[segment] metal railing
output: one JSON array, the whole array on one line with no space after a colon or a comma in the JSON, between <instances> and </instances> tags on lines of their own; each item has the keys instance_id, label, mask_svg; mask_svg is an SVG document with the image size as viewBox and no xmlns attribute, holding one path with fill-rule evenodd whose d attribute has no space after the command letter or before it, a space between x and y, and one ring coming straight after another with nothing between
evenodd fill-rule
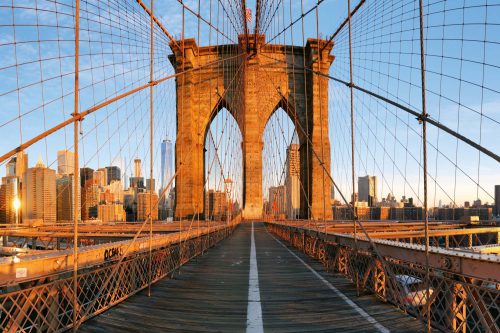
<instances>
[{"instance_id":1,"label":"metal railing","mask_svg":"<svg viewBox=\"0 0 500 333\"><path fill-rule=\"evenodd\" d=\"M149 283L153 283L163 278L193 258L199 255L225 238L232 232L241 219L238 215L231 223L211 228L209 232L202 234L193 233L192 237L185 239L179 238L167 246L153 250L150 269L150 256L147 248L138 253L131 253L121 261L116 260L89 268L83 268L79 270L77 280L77 290L78 309L75 317L77 325L86 320L99 314L138 292L148 287ZM72 272L68 271L44 278L26 282L9 288L14 290L0 294L0 327L3 332L59 332L67 330L74 326L74 306L73 279ZM109 283L105 283L114 271L118 272ZM117 264L121 266L115 270Z\"/></svg>"},{"instance_id":2,"label":"metal railing","mask_svg":"<svg viewBox=\"0 0 500 333\"><path fill-rule=\"evenodd\" d=\"M270 222L267 226L269 231L310 256L322 262L328 270L340 273L358 285L360 292L367 292L375 294L382 301L391 303L422 321L427 323L426 309L428 301L430 305L430 322L432 327L445 332L500 332L500 281L494 280L489 280L446 270L441 270L434 267L430 268L429 280L430 288L430 296L427 300L425 284L426 274L425 265L388 256L384 256L384 265L390 270L391 274L387 274L382 264L373 251L346 246L328 240L325 234L314 231L309 233L305 230L300 232L295 228Z\"/></svg>"}]
</instances>

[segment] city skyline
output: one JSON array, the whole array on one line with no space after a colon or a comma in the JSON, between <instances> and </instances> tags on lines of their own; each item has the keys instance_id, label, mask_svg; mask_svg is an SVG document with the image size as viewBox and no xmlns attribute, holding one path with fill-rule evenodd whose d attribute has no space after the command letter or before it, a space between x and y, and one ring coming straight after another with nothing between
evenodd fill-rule
<instances>
[{"instance_id":1,"label":"city skyline","mask_svg":"<svg viewBox=\"0 0 500 333\"><path fill-rule=\"evenodd\" d=\"M74 163L67 158L74 158L73 152L66 150L58 151L58 166L53 169L46 166L40 156L33 167L28 165L29 154L19 153L5 165L7 176L1 178L0 189L0 223L22 224L33 225L43 223L68 222L73 220L75 212L78 214L77 219L82 221L99 220L103 223L123 221L140 221L145 219L149 209L149 189L152 184L153 198L153 218L158 219L159 210L164 209L158 205L158 195L155 188L155 180L147 179L134 188L124 186L120 172L120 168L116 166L108 166L94 170L87 167L79 169L78 206L74 208ZM126 202L126 195L132 195L132 201ZM130 217L125 216L128 208Z\"/></svg>"},{"instance_id":2,"label":"city skyline","mask_svg":"<svg viewBox=\"0 0 500 333\"><path fill-rule=\"evenodd\" d=\"M440 207L440 202L442 206L459 207L463 207L465 202L473 202L477 200L481 201L484 206L486 204L491 205L495 205L495 197L489 197L485 200L481 198L476 198L472 196L463 196L461 201L457 200L454 204L452 201L447 201L442 198L437 198L430 201L430 208L436 207ZM56 167L58 175L69 175L73 173L73 162L66 163L66 158L61 158L62 154L59 153L66 152L69 156L73 157L75 155L70 151L64 150L62 151L58 151L57 158L58 163ZM398 198L407 197L412 197L399 193L400 194L395 194L391 192L383 193L382 194L381 190L377 192L377 198L384 198L388 195L392 195ZM13 160L14 162L18 156L16 156L8 160L5 164L4 176L2 178L9 175L9 166ZM105 169L109 172L108 168L113 167L117 167L119 163L115 163L101 168L99 169ZM28 154L24 153L26 159L22 161L26 166L30 167L28 163L29 159ZM129 179L126 173L122 173L118 170L121 174L120 179ZM126 184L122 180L122 188L125 189L127 188ZM34 167L41 159L40 153L37 162L31 166ZM491 192L495 193L495 190L498 185L492 185L493 191ZM160 192L161 188L155 188L156 192ZM80 167L80 170L90 167L86 166L84 167ZM59 168L59 161L63 164ZM285 160L285 167L288 162L288 160ZM217 190L217 188L211 188L209 189ZM176 185L172 184L172 189ZM364 177L358 177L359 180ZM284 172L287 168L283 168ZM432 204L436 201L436 205ZM287 180L284 177L283 181ZM2 171L0 169L0 174ZM373 176L376 178L378 176ZM64 172L60 173L59 171ZM146 180L146 177L143 178ZM108 183L109 186L109 180ZM359 191L359 185L358 188Z\"/></svg>"},{"instance_id":3,"label":"city skyline","mask_svg":"<svg viewBox=\"0 0 500 333\"><path fill-rule=\"evenodd\" d=\"M416 123L406 124L406 116L397 112L399 122L383 125L381 105L367 101L370 107L360 105L356 111L357 119L355 160L356 164L355 177L367 174L378 175L381 194L388 192L422 199L422 183L418 157L421 141ZM481 157L467 146L451 138L446 138L431 127L429 131L430 185L429 202L435 204L440 200L462 202L470 199L470 193L478 191L477 197L484 202L493 200L494 190L487 184L500 184L500 176L497 165L487 157ZM114 111L109 116L106 112L95 114L82 123L80 167L97 168L114 165L120 167L125 184L132 169L131 159L137 157L144 161L144 170L149 170L148 143L141 137L128 137L127 128L147 133L147 111L144 105L137 105L135 109L127 104L122 111L123 119ZM1 71L0 79L4 84L0 101L6 110L0 114L0 126L7 139L0 140L0 150L6 151L62 120L72 111L71 81L51 82L60 88L50 90L50 83L45 83L29 92L30 103L18 105L14 79L5 71ZM486 92L480 100L474 85L460 92L461 108L453 107L458 94L455 82L442 82L431 75L428 84L428 109L439 110L440 121L476 141L480 141L493 152L500 151L500 143L494 139L498 129L498 122L482 122L481 127L462 125L480 122L473 117L496 119L500 101L495 94ZM330 106L338 110L338 114L329 116L330 127L340 129L329 133L332 143L331 174L347 197L351 192L348 144L343 139L349 126L339 126L349 119L345 114L348 96L331 83ZM173 84L168 83L160 87L164 99L159 100L155 113L155 122L162 125L155 127L154 176L161 184L161 141L171 137L173 146L176 140L175 89ZM57 162L56 150L72 150L72 130L65 127L52 136L33 145L25 151L34 158L41 155L50 168ZM319 30L329 32L334 23L344 20L347 9L344 1L325 1L321 5L325 10L318 13ZM57 77L64 74L61 70L72 67L71 60L60 59L60 64L44 67L42 72L37 68L18 66L19 73L27 83L37 82L40 76ZM172 0L155 3L156 11L167 27L176 37L181 31L180 16L169 13L168 9L177 3ZM81 90L81 111L91 107L95 101L105 100L111 89L100 82L93 90ZM381 150L384 125L410 137L399 143L394 140L395 153ZM399 91L399 98L418 109L418 89L395 84L393 80L387 82L388 89ZM345 79L346 49L334 48L336 66L330 75ZM450 61L444 62L438 57L429 56L426 60L430 69L457 72L457 65ZM95 80L111 79L99 71L89 75L90 64L83 62L82 87ZM36 12L19 8L14 14L17 23L36 21ZM197 37L197 17L187 15L184 30L186 37ZM299 37L302 33L297 25L273 41L284 43L292 43L292 34ZM481 48L468 48L467 58L472 60L492 57L488 49L484 55ZM199 46L228 41L208 37L208 27L202 27ZM431 39L440 37L441 31L429 30L429 54L441 54ZM309 16L305 20L305 36L317 36L313 18ZM11 49L6 46L0 49L0 62L10 67ZM26 29L16 35L17 40L35 40L34 31ZM22 54L26 60L39 59L38 51L23 47ZM476 82L481 79L472 67L464 66L463 72ZM471 20L481 21L485 17L483 12L466 12L466 16ZM42 126L40 112L29 114L43 104L43 113L51 115ZM453 10L458 5L446 2L449 20L457 18ZM490 87L494 78L489 70L481 80ZM117 80L116 89L123 89L129 76L123 73L123 80ZM415 81L417 76L411 69L397 69ZM62 54L71 54L73 48L65 44L60 46ZM12 31L5 28L5 43L13 41ZM202 3L201 13L209 15L210 9L207 3ZM465 33L477 32L477 27L467 25ZM304 1L304 9L314 6L314 1ZM404 165L409 161L416 165L405 171ZM387 169L387 165L395 163L402 168ZM457 44L449 42L450 52L457 49ZM70 92L63 98L58 95L59 90ZM289 21L289 13L284 13L283 22ZM449 100L438 97L446 93L450 95ZM60 37L72 38L62 30ZM359 59L355 66L364 66L363 60ZM256 1L248 1L248 6L252 9ZM300 11L299 4L292 4L294 10ZM0 166L0 177L5 175L4 168ZM448 27L449 33L457 32L455 28ZM241 193L241 183L234 187ZM458 151L463 152L456 156L451 152ZM62 23L72 24L61 17ZM384 63L386 58L374 59ZM89 46L82 43L83 51ZM18 117L26 112L21 121ZM294 44L302 42L295 38ZM461 124L454 123L458 117ZM145 73L137 70L139 76ZM396 176L386 175L388 171ZM127 163L118 162L123 158ZM441 147L439 152L433 147Z\"/></svg>"},{"instance_id":4,"label":"city skyline","mask_svg":"<svg viewBox=\"0 0 500 333\"><path fill-rule=\"evenodd\" d=\"M282 332L500 332L500 30L500 0L284 0L164 0L110 1L88 0L10 0L0 4L0 327L7 332L173 331Z\"/></svg>"}]
</instances>

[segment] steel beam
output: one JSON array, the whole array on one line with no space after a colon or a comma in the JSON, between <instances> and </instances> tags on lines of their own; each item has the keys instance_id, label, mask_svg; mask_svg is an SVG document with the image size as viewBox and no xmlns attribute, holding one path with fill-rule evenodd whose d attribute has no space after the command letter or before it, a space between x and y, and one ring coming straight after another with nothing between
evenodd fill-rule
<instances>
[{"instance_id":1,"label":"steel beam","mask_svg":"<svg viewBox=\"0 0 500 333\"><path fill-rule=\"evenodd\" d=\"M500 231L500 227L492 227L488 228L474 228L462 229L440 230L429 230L429 237L445 236L468 235L479 234L492 233L496 233ZM370 237L374 238L383 239L413 238L421 238L425 236L423 230L419 231L403 231L397 232L384 230L383 232L376 232L370 233Z\"/></svg>"}]
</instances>

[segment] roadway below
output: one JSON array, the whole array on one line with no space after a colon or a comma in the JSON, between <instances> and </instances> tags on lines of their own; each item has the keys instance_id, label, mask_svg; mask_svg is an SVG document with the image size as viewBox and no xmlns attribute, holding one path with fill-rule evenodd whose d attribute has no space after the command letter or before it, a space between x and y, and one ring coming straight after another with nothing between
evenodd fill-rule
<instances>
[{"instance_id":1,"label":"roadway below","mask_svg":"<svg viewBox=\"0 0 500 333\"><path fill-rule=\"evenodd\" d=\"M84 332L285 332L424 332L426 328L421 322L390 305L382 303L374 295L362 295L358 297L352 283L340 275L325 272L323 265L288 247L268 233L263 223L242 223L233 234L203 255L186 264L169 279L165 279L152 286L152 294L149 298L145 290L81 325L79 331Z\"/></svg>"}]
</instances>

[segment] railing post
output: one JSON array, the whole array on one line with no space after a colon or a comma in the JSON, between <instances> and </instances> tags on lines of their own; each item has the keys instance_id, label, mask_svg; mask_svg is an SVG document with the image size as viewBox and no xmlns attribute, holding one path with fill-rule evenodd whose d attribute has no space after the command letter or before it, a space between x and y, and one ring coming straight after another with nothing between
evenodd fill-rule
<instances>
[{"instance_id":1,"label":"railing post","mask_svg":"<svg viewBox=\"0 0 500 333\"><path fill-rule=\"evenodd\" d=\"M338 257L337 268L338 272L347 276L348 272L348 266L347 268L348 263L347 252L345 248L339 246L337 251L339 251Z\"/></svg>"},{"instance_id":2,"label":"railing post","mask_svg":"<svg viewBox=\"0 0 500 333\"><path fill-rule=\"evenodd\" d=\"M381 262L377 259L375 259L374 270L373 274L374 278L374 293L384 299L386 298L386 278L385 271Z\"/></svg>"},{"instance_id":3,"label":"railing post","mask_svg":"<svg viewBox=\"0 0 500 333\"><path fill-rule=\"evenodd\" d=\"M49 287L47 301L46 306L47 310L46 321L46 325L45 330L50 332L57 331L58 328L57 325L59 318L58 318L61 306L59 297L60 293L57 284L53 284L53 285Z\"/></svg>"},{"instance_id":4,"label":"railing post","mask_svg":"<svg viewBox=\"0 0 500 333\"><path fill-rule=\"evenodd\" d=\"M452 284L449 288L445 293L445 321L446 329L456 333L460 332L465 333L467 330L466 318L467 310L466 302L467 296L465 291L462 285L457 283L452 282Z\"/></svg>"}]
</instances>

